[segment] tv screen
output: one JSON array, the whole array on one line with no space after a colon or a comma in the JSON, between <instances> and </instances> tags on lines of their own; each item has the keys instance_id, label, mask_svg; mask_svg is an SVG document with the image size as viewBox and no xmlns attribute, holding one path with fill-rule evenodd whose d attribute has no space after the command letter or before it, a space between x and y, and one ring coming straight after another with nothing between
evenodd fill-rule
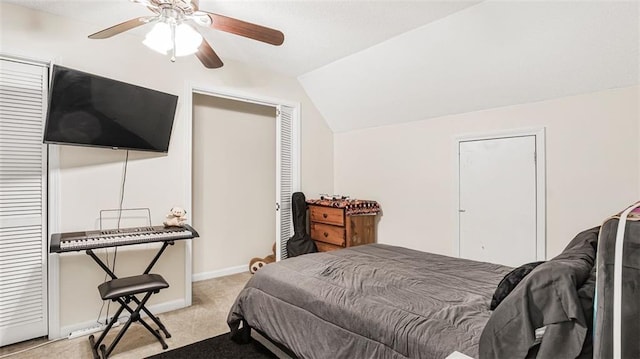
<instances>
[{"instance_id":1,"label":"tv screen","mask_svg":"<svg viewBox=\"0 0 640 359\"><path fill-rule=\"evenodd\" d=\"M48 110L44 134L44 143L105 147L117 149L127 149L162 152L167 152L177 104L177 96L110 79L60 66L53 66Z\"/></svg>"}]
</instances>

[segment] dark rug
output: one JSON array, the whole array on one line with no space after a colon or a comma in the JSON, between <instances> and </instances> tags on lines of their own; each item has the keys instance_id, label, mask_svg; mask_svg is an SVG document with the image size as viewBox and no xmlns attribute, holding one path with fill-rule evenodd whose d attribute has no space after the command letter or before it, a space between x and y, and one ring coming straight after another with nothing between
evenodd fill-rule
<instances>
[{"instance_id":1,"label":"dark rug","mask_svg":"<svg viewBox=\"0 0 640 359\"><path fill-rule=\"evenodd\" d=\"M221 335L214 337L182 347L162 352L162 353L146 358L149 359L168 359L181 358L198 359L202 358L229 359L249 359L278 358L261 344L253 339L247 344L238 344L231 340L229 332Z\"/></svg>"}]
</instances>

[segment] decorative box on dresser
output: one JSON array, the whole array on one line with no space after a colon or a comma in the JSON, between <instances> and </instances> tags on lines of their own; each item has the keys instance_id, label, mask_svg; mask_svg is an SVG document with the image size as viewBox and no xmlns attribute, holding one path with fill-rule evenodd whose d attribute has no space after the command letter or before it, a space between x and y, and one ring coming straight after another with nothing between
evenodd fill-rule
<instances>
[{"instance_id":1,"label":"decorative box on dresser","mask_svg":"<svg viewBox=\"0 0 640 359\"><path fill-rule=\"evenodd\" d=\"M376 218L380 208L376 201L371 201L342 199L336 200L323 199L317 200L307 200L309 206L310 234L320 252L333 250L376 242Z\"/></svg>"}]
</instances>

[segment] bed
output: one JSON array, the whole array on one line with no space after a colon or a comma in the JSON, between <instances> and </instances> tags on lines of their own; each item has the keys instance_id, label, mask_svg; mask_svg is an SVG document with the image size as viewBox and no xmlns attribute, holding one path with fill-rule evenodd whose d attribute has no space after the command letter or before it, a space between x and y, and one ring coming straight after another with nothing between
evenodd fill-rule
<instances>
[{"instance_id":1,"label":"bed","mask_svg":"<svg viewBox=\"0 0 640 359\"><path fill-rule=\"evenodd\" d=\"M256 273L239 295L229 312L228 323L235 340L246 339L252 328L299 358L445 358L456 351L474 358L589 357L596 351L596 357L610 357L597 338L595 351L592 345L593 322L604 331L613 325L602 318L609 318L608 300L603 300L595 307L605 306L594 319L593 300L596 284L596 252L599 237L615 235L616 219L577 235L558 256L537 266L514 284L506 279L518 271L505 266L450 257L382 244L365 245L332 252L316 253L288 259L265 267ZM488 307L498 288L504 285L514 286L493 312ZM626 353L640 353L636 339ZM639 295L632 283L625 295ZM640 229L640 222L630 223L634 228ZM640 315L635 304L632 315ZM640 231L633 229L630 233L637 235Z\"/></svg>"}]
</instances>

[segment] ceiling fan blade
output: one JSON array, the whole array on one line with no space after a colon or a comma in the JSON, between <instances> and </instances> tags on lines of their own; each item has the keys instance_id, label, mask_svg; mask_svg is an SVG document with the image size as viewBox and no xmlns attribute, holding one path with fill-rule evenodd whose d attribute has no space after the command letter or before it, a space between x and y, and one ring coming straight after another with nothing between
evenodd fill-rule
<instances>
[{"instance_id":1,"label":"ceiling fan blade","mask_svg":"<svg viewBox=\"0 0 640 359\"><path fill-rule=\"evenodd\" d=\"M200 46L195 54L202 63L206 68L219 68L223 66L223 62L208 43L206 39L203 38L203 40Z\"/></svg>"},{"instance_id":2,"label":"ceiling fan blade","mask_svg":"<svg viewBox=\"0 0 640 359\"><path fill-rule=\"evenodd\" d=\"M150 22L153 19L157 17L140 17L132 19L97 32L88 36L91 39L105 39L145 24Z\"/></svg>"},{"instance_id":3,"label":"ceiling fan blade","mask_svg":"<svg viewBox=\"0 0 640 359\"><path fill-rule=\"evenodd\" d=\"M244 21L213 13L203 12L208 15L211 20L211 28L256 40L278 46L284 42L284 34L280 31Z\"/></svg>"}]
</instances>

